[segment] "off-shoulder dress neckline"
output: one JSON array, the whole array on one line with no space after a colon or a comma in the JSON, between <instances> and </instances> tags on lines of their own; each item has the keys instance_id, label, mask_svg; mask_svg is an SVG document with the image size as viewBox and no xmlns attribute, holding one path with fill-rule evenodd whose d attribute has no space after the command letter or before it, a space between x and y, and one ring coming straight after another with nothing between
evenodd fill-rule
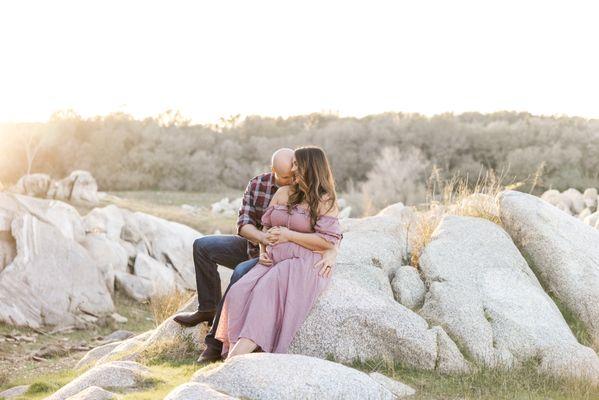
<instances>
[{"instance_id":1,"label":"off-shoulder dress neckline","mask_svg":"<svg viewBox=\"0 0 599 400\"><path fill-rule=\"evenodd\" d=\"M309 210L306 208L297 204L296 204L292 207L302 214L309 216L310 216ZM273 204L268 206L265 210L265 211L272 207L273 209L276 208L283 209L287 211L287 205L277 204ZM319 215L319 219L324 217L329 218L337 219L339 218L335 216L325 215Z\"/></svg>"}]
</instances>

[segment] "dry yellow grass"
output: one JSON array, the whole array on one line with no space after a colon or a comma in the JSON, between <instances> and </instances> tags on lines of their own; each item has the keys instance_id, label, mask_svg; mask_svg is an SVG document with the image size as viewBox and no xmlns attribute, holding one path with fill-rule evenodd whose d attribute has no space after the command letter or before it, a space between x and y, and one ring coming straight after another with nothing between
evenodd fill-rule
<instances>
[{"instance_id":1,"label":"dry yellow grass","mask_svg":"<svg viewBox=\"0 0 599 400\"><path fill-rule=\"evenodd\" d=\"M427 198L425 203L416 207L417 215L411 234L410 242L412 251L410 261L413 266L418 267L422 251L430 241L434 232L444 215L454 215L469 216L487 219L497 224L501 224L499 213L498 200L499 193L509 189L514 190L527 184L531 185L530 193L540 181L544 164L541 164L533 175L521 181L507 183L507 171L502 171L498 175L494 170L489 170L483 175L479 174L475 182L471 183L468 175L463 177L456 173L449 179L443 179L438 168L434 167L432 172L427 182Z\"/></svg>"},{"instance_id":2,"label":"dry yellow grass","mask_svg":"<svg viewBox=\"0 0 599 400\"><path fill-rule=\"evenodd\" d=\"M176 290L168 294L154 296L149 300L150 307L154 320L156 326L160 325L160 324L179 310L194 294L193 292L180 291Z\"/></svg>"}]
</instances>

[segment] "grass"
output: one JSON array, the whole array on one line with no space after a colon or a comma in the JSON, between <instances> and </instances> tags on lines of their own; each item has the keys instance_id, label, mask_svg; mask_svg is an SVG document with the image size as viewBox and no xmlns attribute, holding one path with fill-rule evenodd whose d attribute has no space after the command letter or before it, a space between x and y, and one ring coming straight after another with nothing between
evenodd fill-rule
<instances>
[{"instance_id":1,"label":"grass","mask_svg":"<svg viewBox=\"0 0 599 400\"><path fill-rule=\"evenodd\" d=\"M69 332L60 332L52 334L40 334L41 330L36 331L29 328L18 328L0 323L0 334L13 334L32 336L36 336L36 343L19 342L19 343L0 342L0 391L22 384L28 384L38 381L39 377L48 375L59 376L64 372L68 374L85 353L72 351L63 357L51 357L47 361L37 362L31 359L30 355L45 345L58 344L74 344L85 342L94 345L94 339L99 336L105 336L117 329L123 329L138 333L154 328L155 324L148 304L142 304L128 298L116 291L114 298L117 312L126 317L128 321L123 324L109 323L103 326L97 326L92 329L84 330L76 330Z\"/></svg>"},{"instance_id":2,"label":"grass","mask_svg":"<svg viewBox=\"0 0 599 400\"><path fill-rule=\"evenodd\" d=\"M117 390L123 399L162 399L174 388L189 381L198 368L197 364L181 364L177 365L161 364L149 366L152 375L139 384L139 390L131 392ZM35 400L45 398L77 377L78 371L64 371L63 373L57 374L49 374L38 377L31 385L29 389L24 395L19 397L19 399Z\"/></svg>"},{"instance_id":3,"label":"grass","mask_svg":"<svg viewBox=\"0 0 599 400\"><path fill-rule=\"evenodd\" d=\"M194 363L198 355L198 351L197 347L190 338L187 337L183 339L177 339L166 341L162 341L146 348L142 351L138 359L139 362L145 365L154 365L161 364L174 366L188 365Z\"/></svg>"},{"instance_id":4,"label":"grass","mask_svg":"<svg viewBox=\"0 0 599 400\"><path fill-rule=\"evenodd\" d=\"M368 373L376 371L410 386L417 391L413 399L526 399L533 400L550 399L559 400L566 399L599 400L599 388L587 382L564 379L560 379L536 372L536 362L532 361L518 368L507 370L480 368L470 374L448 375L433 371L418 370L403 366L399 363L393 363L380 361L358 362L353 363L353 367Z\"/></svg>"},{"instance_id":5,"label":"grass","mask_svg":"<svg viewBox=\"0 0 599 400\"><path fill-rule=\"evenodd\" d=\"M435 167L432 172L427 182L427 198L425 203L415 207L417 213L410 239L411 249L410 264L418 268L420 261L420 257L425 247L429 243L434 232L444 215L453 215L468 216L487 219L497 224L501 224L497 199L500 192L507 189L515 189L530 183L532 191L539 179L540 170L525 181L506 183L506 172L502 171L498 176L494 170L489 170L483 175L479 175L474 183L469 182L469 175L463 177L456 173L449 179L443 179L440 175L440 170Z\"/></svg>"},{"instance_id":6,"label":"grass","mask_svg":"<svg viewBox=\"0 0 599 400\"><path fill-rule=\"evenodd\" d=\"M204 234L211 234L217 230L223 233L236 233L236 216L230 217L211 214L210 204L227 197L231 200L242 196L242 190L228 189L217 193L189 192L152 191L139 191L109 192L102 202L101 206L112 204L133 211L139 211L172 221L184 224ZM201 208L196 212L188 212L181 207L184 203ZM84 215L87 210L79 210Z\"/></svg>"},{"instance_id":7,"label":"grass","mask_svg":"<svg viewBox=\"0 0 599 400\"><path fill-rule=\"evenodd\" d=\"M197 364L183 364L175 366L168 364L158 364L149 367L154 377L153 385L147 389L134 392L127 393L121 398L124 400L148 400L161 399L165 398L168 393L176 387L185 383L189 382L194 373L198 370Z\"/></svg>"},{"instance_id":8,"label":"grass","mask_svg":"<svg viewBox=\"0 0 599 400\"><path fill-rule=\"evenodd\" d=\"M31 385L26 393L18 398L21 399L26 399L33 400L42 399L48 396L77 377L79 375L77 371L69 370L64 370L64 371L52 373L44 374L37 376L33 382L25 383L19 383L19 385L24 384L29 384ZM18 386L16 384L11 386Z\"/></svg>"},{"instance_id":9,"label":"grass","mask_svg":"<svg viewBox=\"0 0 599 400\"><path fill-rule=\"evenodd\" d=\"M155 324L157 326L174 314L195 295L195 292L188 292L176 290L169 294L156 295L151 298L149 303Z\"/></svg>"},{"instance_id":10,"label":"grass","mask_svg":"<svg viewBox=\"0 0 599 400\"><path fill-rule=\"evenodd\" d=\"M584 323L578 319L575 315L565 304L560 301L554 292L547 287L546 283L542 280L537 268L530 255L525 252L520 250L528 265L538 278L539 282L544 290L558 308L561 314L579 343L585 346L593 348L597 352L599 353L599 345L593 342L593 340Z\"/></svg>"},{"instance_id":11,"label":"grass","mask_svg":"<svg viewBox=\"0 0 599 400\"><path fill-rule=\"evenodd\" d=\"M418 391L413 399L519 399L538 400L545 399L564 400L568 399L599 400L599 388L583 381L560 379L542 374L536 371L536 363L532 360L521 367L510 370L479 368L474 373L457 375L448 375L433 371L424 371L404 366L398 363L379 361L355 362L349 366L368 373L376 371L410 386ZM174 362L159 362L156 358L149 366L153 377L137 391L122 393L124 399L142 399L147 400L162 399L174 388L189 381L193 375L200 367L191 359ZM63 373L38 378L23 399L40 399L48 395L73 379L75 375ZM219 363L214 363L204 367L209 369L218 367Z\"/></svg>"}]
</instances>

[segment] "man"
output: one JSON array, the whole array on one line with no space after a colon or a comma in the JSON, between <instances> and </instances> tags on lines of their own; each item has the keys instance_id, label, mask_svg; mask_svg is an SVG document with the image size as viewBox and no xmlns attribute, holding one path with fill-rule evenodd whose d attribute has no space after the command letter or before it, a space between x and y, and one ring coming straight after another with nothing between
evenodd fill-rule
<instances>
[{"instance_id":1,"label":"man","mask_svg":"<svg viewBox=\"0 0 599 400\"><path fill-rule=\"evenodd\" d=\"M292 184L292 163L294 151L284 147L274 153L271 160L271 172L259 175L251 179L246 188L237 223L237 235L213 235L205 236L194 241L193 251L199 307L197 312L176 315L174 320L184 326L194 326L205 321L213 323L211 329L205 338L206 347L197 362L207 362L221 359L222 343L214 337L218 325L224 297L233 284L258 263L259 251L259 243L269 245L269 237L267 232L262 232L261 217L278 187ZM221 296L221 284L216 265L235 268L224 296ZM336 256L336 249L323 253L323 258L319 264L323 267L334 264Z\"/></svg>"}]
</instances>

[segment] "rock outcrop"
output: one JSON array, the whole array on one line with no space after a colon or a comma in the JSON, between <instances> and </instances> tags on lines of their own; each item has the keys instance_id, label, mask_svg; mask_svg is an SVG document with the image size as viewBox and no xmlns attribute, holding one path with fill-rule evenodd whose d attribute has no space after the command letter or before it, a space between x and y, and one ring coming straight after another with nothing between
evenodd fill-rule
<instances>
[{"instance_id":1,"label":"rock outcrop","mask_svg":"<svg viewBox=\"0 0 599 400\"><path fill-rule=\"evenodd\" d=\"M499 226L485 219L470 217L446 215L442 220L420 258L420 267L428 287L425 302L420 312L430 323L442 325L449 335L477 362L492 368L500 367L509 368L532 359L538 360L540 370L559 376L588 378L599 382L599 359L593 350L578 343L556 305L546 293L507 233Z\"/></svg>"},{"instance_id":2,"label":"rock outcrop","mask_svg":"<svg viewBox=\"0 0 599 400\"><path fill-rule=\"evenodd\" d=\"M599 345L599 231L585 224L576 218L565 214L561 210L534 196L514 191L504 191L500 196L501 221L504 227L528 261L541 282L548 291L565 305L585 326L597 346Z\"/></svg>"},{"instance_id":3,"label":"rock outcrop","mask_svg":"<svg viewBox=\"0 0 599 400\"><path fill-rule=\"evenodd\" d=\"M385 386L365 373L339 364L316 358L299 355L257 353L235 357L215 367L202 369L192 377L192 382L203 383L216 390L240 398L280 400L300 399L304 400L313 399L387 399L391 400L398 398Z\"/></svg>"},{"instance_id":4,"label":"rock outcrop","mask_svg":"<svg viewBox=\"0 0 599 400\"><path fill-rule=\"evenodd\" d=\"M395 301L387 273L400 264L406 253L407 227L402 217L411 218L411 212L401 206L390 209L379 215L359 220L349 219L344 225L345 229L339 255L330 286L319 298L290 345L290 352L324 358L331 357L340 362L350 362L354 360L383 359L397 360L416 368L435 369L446 372L463 372L469 369L468 364L456 346L440 326L431 327L421 316Z\"/></svg>"},{"instance_id":5,"label":"rock outcrop","mask_svg":"<svg viewBox=\"0 0 599 400\"><path fill-rule=\"evenodd\" d=\"M143 385L145 381L150 379L151 375L148 368L138 363L125 361L116 361L95 367L87 371L69 383L47 398L47 400L64 400L80 393L89 388L94 386L105 389L108 388L124 390L133 390Z\"/></svg>"}]
</instances>

